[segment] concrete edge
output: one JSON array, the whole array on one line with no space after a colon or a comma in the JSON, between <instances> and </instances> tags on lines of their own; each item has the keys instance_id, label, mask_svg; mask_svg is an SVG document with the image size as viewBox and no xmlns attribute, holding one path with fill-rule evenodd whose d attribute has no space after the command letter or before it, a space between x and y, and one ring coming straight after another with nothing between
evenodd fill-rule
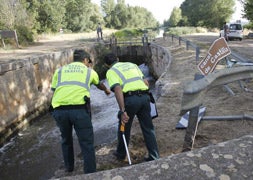
<instances>
[{"instance_id":1,"label":"concrete edge","mask_svg":"<svg viewBox=\"0 0 253 180\"><path fill-rule=\"evenodd\" d=\"M199 179L197 180L216 179L228 180L233 179L249 179L253 178L253 139L253 135L248 135L240 138L220 143L216 145L212 145L207 147L165 157L158 160L134 165L126 167L103 171L90 174L75 176L68 176L56 179L63 180L68 180L72 179L79 180L92 180L96 179L105 180L141 179L149 180L157 179L161 180L174 179L172 180L181 179Z\"/></svg>"}]
</instances>

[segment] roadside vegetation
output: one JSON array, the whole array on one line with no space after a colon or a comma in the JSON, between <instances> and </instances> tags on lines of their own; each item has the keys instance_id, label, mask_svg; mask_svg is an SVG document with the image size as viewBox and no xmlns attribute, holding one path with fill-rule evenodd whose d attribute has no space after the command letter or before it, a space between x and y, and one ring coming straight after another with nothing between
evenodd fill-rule
<instances>
[{"instance_id":1,"label":"roadside vegetation","mask_svg":"<svg viewBox=\"0 0 253 180\"><path fill-rule=\"evenodd\" d=\"M168 28L166 32L166 33L176 35L178 36L188 34L201 33L205 33L209 31L213 31L213 32L217 31L217 29L213 29L211 30L206 28L200 27L170 27L172 28Z\"/></svg>"}]
</instances>

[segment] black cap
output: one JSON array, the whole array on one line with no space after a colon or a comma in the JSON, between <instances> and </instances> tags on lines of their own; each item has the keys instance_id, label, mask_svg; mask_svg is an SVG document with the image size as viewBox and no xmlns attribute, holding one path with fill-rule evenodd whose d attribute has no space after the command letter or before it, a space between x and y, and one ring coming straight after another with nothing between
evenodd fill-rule
<instances>
[{"instance_id":1,"label":"black cap","mask_svg":"<svg viewBox=\"0 0 253 180\"><path fill-rule=\"evenodd\" d=\"M86 50L81 49L76 49L74 52L73 56L74 60L75 61L79 61L80 62L84 60L84 58L88 58L90 61L90 54L85 51Z\"/></svg>"},{"instance_id":2,"label":"black cap","mask_svg":"<svg viewBox=\"0 0 253 180\"><path fill-rule=\"evenodd\" d=\"M111 65L115 62L117 62L117 58L115 54L113 53L109 53L105 55L104 60L105 64L110 65Z\"/></svg>"}]
</instances>

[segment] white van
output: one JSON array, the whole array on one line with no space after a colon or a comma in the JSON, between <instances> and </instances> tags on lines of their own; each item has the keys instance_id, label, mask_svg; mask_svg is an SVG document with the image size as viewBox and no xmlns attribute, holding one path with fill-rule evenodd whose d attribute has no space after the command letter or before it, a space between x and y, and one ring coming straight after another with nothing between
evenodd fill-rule
<instances>
[{"instance_id":1,"label":"white van","mask_svg":"<svg viewBox=\"0 0 253 180\"><path fill-rule=\"evenodd\" d=\"M243 38L243 28L241 24L239 23L231 23L227 24L229 28L228 37L229 40L235 39L239 39L241 41ZM220 37L224 37L224 30L221 30L220 33Z\"/></svg>"}]
</instances>

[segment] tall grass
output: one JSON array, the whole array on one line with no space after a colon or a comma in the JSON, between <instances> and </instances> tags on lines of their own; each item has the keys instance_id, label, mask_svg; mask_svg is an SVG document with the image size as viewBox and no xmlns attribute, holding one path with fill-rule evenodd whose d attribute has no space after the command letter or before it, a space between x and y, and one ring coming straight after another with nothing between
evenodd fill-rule
<instances>
[{"instance_id":1,"label":"tall grass","mask_svg":"<svg viewBox=\"0 0 253 180\"><path fill-rule=\"evenodd\" d=\"M166 32L166 33L171 34L178 35L178 36L186 34L202 33L206 33L208 30L206 28L198 27L173 27L169 28Z\"/></svg>"}]
</instances>

